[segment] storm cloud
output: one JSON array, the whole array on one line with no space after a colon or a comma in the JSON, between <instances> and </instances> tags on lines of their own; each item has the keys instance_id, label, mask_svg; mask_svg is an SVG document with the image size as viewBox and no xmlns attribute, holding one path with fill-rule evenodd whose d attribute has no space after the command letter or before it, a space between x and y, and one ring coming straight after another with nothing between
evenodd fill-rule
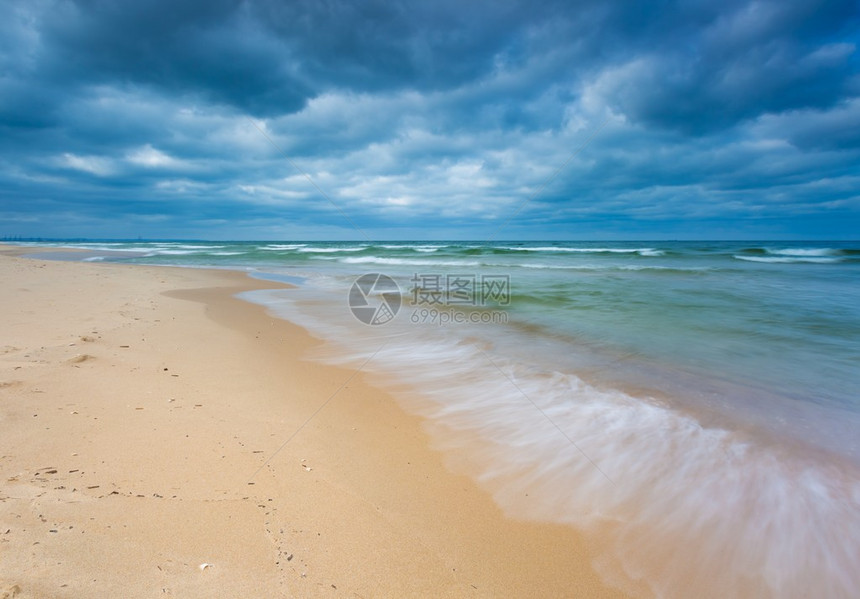
<instances>
[{"instance_id":1,"label":"storm cloud","mask_svg":"<svg viewBox=\"0 0 860 599\"><path fill-rule=\"evenodd\" d=\"M860 96L857 43L860 19L856 2L701 1L643 3L613 2L273 2L142 0L138 2L12 0L0 25L0 236L319 239L362 238L623 238L854 237L860 209Z\"/></svg>"}]
</instances>

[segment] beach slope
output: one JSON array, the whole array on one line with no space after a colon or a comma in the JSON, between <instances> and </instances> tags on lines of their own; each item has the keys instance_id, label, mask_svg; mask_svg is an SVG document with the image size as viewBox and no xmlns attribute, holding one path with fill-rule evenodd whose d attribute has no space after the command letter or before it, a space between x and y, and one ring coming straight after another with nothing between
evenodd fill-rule
<instances>
[{"instance_id":1,"label":"beach slope","mask_svg":"<svg viewBox=\"0 0 860 599\"><path fill-rule=\"evenodd\" d=\"M303 357L318 343L298 327L268 315L263 308L232 297L241 291L274 286L238 272L38 260L15 256L21 252L9 247L0 250L0 597L19 597L428 596L618 596L603 584L591 567L593 548L572 528L512 521L468 478L451 473L430 446L420 420L403 412L391 397L365 383L361 373L307 362Z\"/></svg>"}]
</instances>

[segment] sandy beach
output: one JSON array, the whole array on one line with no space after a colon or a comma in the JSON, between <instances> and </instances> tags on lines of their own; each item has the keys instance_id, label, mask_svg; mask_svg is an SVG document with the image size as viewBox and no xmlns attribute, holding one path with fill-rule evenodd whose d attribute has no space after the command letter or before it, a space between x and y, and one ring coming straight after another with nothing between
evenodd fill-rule
<instances>
[{"instance_id":1,"label":"sandy beach","mask_svg":"<svg viewBox=\"0 0 860 599\"><path fill-rule=\"evenodd\" d=\"M367 384L360 373L308 362L303 358L318 342L297 326L269 316L263 308L232 297L238 292L275 286L229 271L49 261L17 257L21 252L7 245L0 252L0 589L0 597L326 597L619 596L619 592L606 586L591 567L595 551L575 529L507 519L488 495L471 480L446 470L442 456L431 450L421 420L405 413L389 395Z\"/></svg>"}]
</instances>

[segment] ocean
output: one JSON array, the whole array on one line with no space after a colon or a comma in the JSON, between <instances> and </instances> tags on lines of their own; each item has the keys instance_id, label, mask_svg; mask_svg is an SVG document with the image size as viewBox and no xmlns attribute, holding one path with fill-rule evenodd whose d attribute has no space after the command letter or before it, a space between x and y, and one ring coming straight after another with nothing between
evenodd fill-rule
<instances>
[{"instance_id":1,"label":"ocean","mask_svg":"<svg viewBox=\"0 0 860 599\"><path fill-rule=\"evenodd\" d=\"M405 409L423 417L434 444L453 470L473 476L511 517L571 525L609 540L595 563L608 580L623 587L631 580L643 580L658 596L800 596L857 597L860 587L860 242L425 242L192 242L37 243L39 252L56 246L84 248L80 260L238 269L262 279L292 283L295 288L249 292L242 298L265 305L273 314L299 324L326 343L308 359L361 368L377 384L391 391Z\"/></svg>"}]
</instances>

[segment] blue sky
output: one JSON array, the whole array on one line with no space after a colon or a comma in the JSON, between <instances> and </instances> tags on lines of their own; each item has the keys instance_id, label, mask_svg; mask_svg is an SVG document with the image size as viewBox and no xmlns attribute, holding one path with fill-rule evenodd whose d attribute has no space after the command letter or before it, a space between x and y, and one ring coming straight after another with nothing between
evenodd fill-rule
<instances>
[{"instance_id":1,"label":"blue sky","mask_svg":"<svg viewBox=\"0 0 860 599\"><path fill-rule=\"evenodd\" d=\"M583 2L470 1L400 2L167 0L107 1L5 0L0 32L0 236L238 239L856 239L860 215L860 65L857 46L860 17L855 1Z\"/></svg>"}]
</instances>

